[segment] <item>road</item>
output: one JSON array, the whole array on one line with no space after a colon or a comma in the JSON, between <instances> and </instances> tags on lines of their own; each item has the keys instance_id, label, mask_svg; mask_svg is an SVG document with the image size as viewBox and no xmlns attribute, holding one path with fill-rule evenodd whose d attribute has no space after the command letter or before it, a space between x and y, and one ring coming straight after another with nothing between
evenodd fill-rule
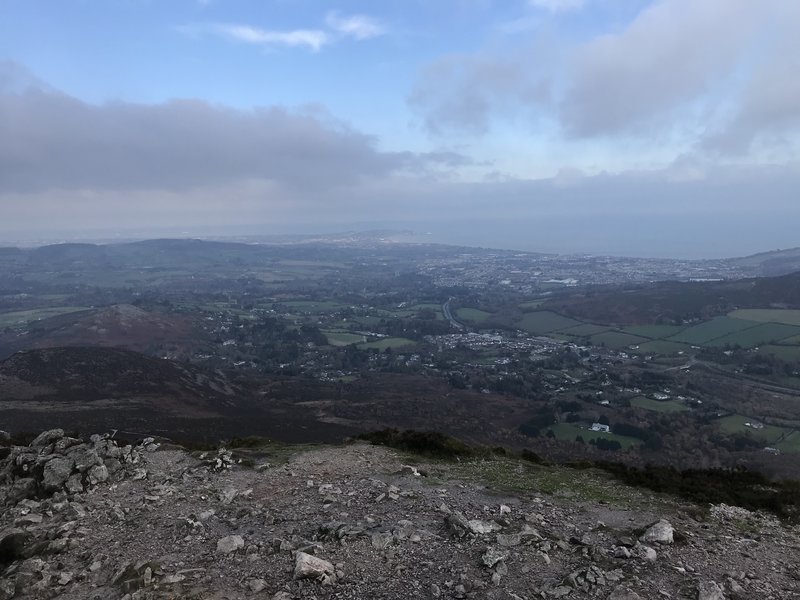
<instances>
[{"instance_id":1,"label":"road","mask_svg":"<svg viewBox=\"0 0 800 600\"><path fill-rule=\"evenodd\" d=\"M453 326L458 329L463 329L466 327L464 325L456 320L451 312L450 305L453 298L449 298L442 306L442 311L444 316L451 324Z\"/></svg>"}]
</instances>

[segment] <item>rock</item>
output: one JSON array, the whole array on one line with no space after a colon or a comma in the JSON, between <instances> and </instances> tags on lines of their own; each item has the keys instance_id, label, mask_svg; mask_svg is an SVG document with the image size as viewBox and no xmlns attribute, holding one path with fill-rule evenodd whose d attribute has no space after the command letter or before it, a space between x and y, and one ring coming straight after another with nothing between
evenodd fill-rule
<instances>
[{"instance_id":1,"label":"rock","mask_svg":"<svg viewBox=\"0 0 800 600\"><path fill-rule=\"evenodd\" d=\"M65 433L63 429L56 428L42 432L31 442L30 447L34 448L38 448L46 446L64 437Z\"/></svg>"},{"instance_id":2,"label":"rock","mask_svg":"<svg viewBox=\"0 0 800 600\"><path fill-rule=\"evenodd\" d=\"M272 600L293 600L294 596L290 593L285 591L279 591L272 596Z\"/></svg>"},{"instance_id":3,"label":"rock","mask_svg":"<svg viewBox=\"0 0 800 600\"><path fill-rule=\"evenodd\" d=\"M263 579L257 578L259 579L252 579L248 581L247 585L251 592L258 593L264 590L267 586L267 582Z\"/></svg>"},{"instance_id":4,"label":"rock","mask_svg":"<svg viewBox=\"0 0 800 600\"><path fill-rule=\"evenodd\" d=\"M484 565L488 568L493 568L497 564L502 562L508 559L509 553L492 548L488 548L482 556L482 561Z\"/></svg>"},{"instance_id":5,"label":"rock","mask_svg":"<svg viewBox=\"0 0 800 600\"><path fill-rule=\"evenodd\" d=\"M519 534L497 534L496 539L498 544L505 547L514 547L520 545L523 537Z\"/></svg>"},{"instance_id":6,"label":"rock","mask_svg":"<svg viewBox=\"0 0 800 600\"><path fill-rule=\"evenodd\" d=\"M80 493L84 491L84 487L82 482L82 478L81 474L74 474L69 477L65 483L65 488L68 493L73 494Z\"/></svg>"},{"instance_id":7,"label":"rock","mask_svg":"<svg viewBox=\"0 0 800 600\"><path fill-rule=\"evenodd\" d=\"M36 494L36 481L32 478L20 478L15 481L6 494L6 498L9 503L15 504L24 499L33 498Z\"/></svg>"},{"instance_id":8,"label":"rock","mask_svg":"<svg viewBox=\"0 0 800 600\"><path fill-rule=\"evenodd\" d=\"M0 556L3 562L9 562L22 557L26 545L30 540L30 534L19 528L10 528L0 531Z\"/></svg>"},{"instance_id":9,"label":"rock","mask_svg":"<svg viewBox=\"0 0 800 600\"><path fill-rule=\"evenodd\" d=\"M222 538L218 540L216 549L218 553L229 554L244 548L244 539L239 535L230 535Z\"/></svg>"},{"instance_id":10,"label":"rock","mask_svg":"<svg viewBox=\"0 0 800 600\"><path fill-rule=\"evenodd\" d=\"M94 466L103 464L102 460L95 450L87 445L82 445L72 449L69 453L70 458L74 459L74 467L81 473L85 472Z\"/></svg>"},{"instance_id":11,"label":"rock","mask_svg":"<svg viewBox=\"0 0 800 600\"><path fill-rule=\"evenodd\" d=\"M8 579L0 579L0 600L11 600L15 595L16 591L16 587L14 582Z\"/></svg>"},{"instance_id":12,"label":"rock","mask_svg":"<svg viewBox=\"0 0 800 600\"><path fill-rule=\"evenodd\" d=\"M652 547L640 544L635 546L633 550L633 554L637 557L641 559L649 562L653 562L657 560L657 553Z\"/></svg>"},{"instance_id":13,"label":"rock","mask_svg":"<svg viewBox=\"0 0 800 600\"><path fill-rule=\"evenodd\" d=\"M71 458L54 458L46 463L44 470L42 481L42 485L46 491L56 491L62 488L62 487L72 473L74 462Z\"/></svg>"},{"instance_id":14,"label":"rock","mask_svg":"<svg viewBox=\"0 0 800 600\"><path fill-rule=\"evenodd\" d=\"M640 595L639 595L625 586L619 586L614 589L610 595L609 595L607 600L642 600Z\"/></svg>"},{"instance_id":15,"label":"rock","mask_svg":"<svg viewBox=\"0 0 800 600\"><path fill-rule=\"evenodd\" d=\"M297 552L294 573L294 579L298 580L305 579L313 579L318 581L324 585L331 585L336 583L336 576L334 564L304 552Z\"/></svg>"},{"instance_id":16,"label":"rock","mask_svg":"<svg viewBox=\"0 0 800 600\"><path fill-rule=\"evenodd\" d=\"M390 533L383 533L377 532L372 534L371 539L371 543L374 548L378 550L385 550L388 546L392 544L394 540L394 536Z\"/></svg>"},{"instance_id":17,"label":"rock","mask_svg":"<svg viewBox=\"0 0 800 600\"><path fill-rule=\"evenodd\" d=\"M501 530L502 528L499 524L493 521L484 521L475 519L468 522L469 526L471 532L478 535L492 533Z\"/></svg>"},{"instance_id":18,"label":"rock","mask_svg":"<svg viewBox=\"0 0 800 600\"><path fill-rule=\"evenodd\" d=\"M103 464L94 466L89 469L88 474L89 483L93 485L104 482L108 480L109 475L107 467Z\"/></svg>"},{"instance_id":19,"label":"rock","mask_svg":"<svg viewBox=\"0 0 800 600\"><path fill-rule=\"evenodd\" d=\"M632 554L628 547L622 546L617 546L614 550L614 557L617 558L628 559L632 557Z\"/></svg>"},{"instance_id":20,"label":"rock","mask_svg":"<svg viewBox=\"0 0 800 600\"><path fill-rule=\"evenodd\" d=\"M725 596L721 587L715 581L707 581L699 584L697 594L697 600L725 600Z\"/></svg>"},{"instance_id":21,"label":"rock","mask_svg":"<svg viewBox=\"0 0 800 600\"><path fill-rule=\"evenodd\" d=\"M232 488L228 488L219 493L220 502L224 505L230 504L236 498L239 493L237 489Z\"/></svg>"},{"instance_id":22,"label":"rock","mask_svg":"<svg viewBox=\"0 0 800 600\"><path fill-rule=\"evenodd\" d=\"M673 526L667 521L662 519L650 526L640 538L641 542L649 543L672 544L674 531Z\"/></svg>"}]
</instances>

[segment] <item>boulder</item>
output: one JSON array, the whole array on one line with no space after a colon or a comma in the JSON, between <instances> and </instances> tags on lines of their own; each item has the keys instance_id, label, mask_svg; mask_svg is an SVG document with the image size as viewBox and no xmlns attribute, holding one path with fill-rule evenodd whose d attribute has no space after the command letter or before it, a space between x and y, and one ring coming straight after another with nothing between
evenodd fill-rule
<instances>
[{"instance_id":1,"label":"boulder","mask_svg":"<svg viewBox=\"0 0 800 600\"><path fill-rule=\"evenodd\" d=\"M31 535L22 529L14 527L0 531L0 565L14 561L22 556L25 546L30 540Z\"/></svg>"},{"instance_id":2,"label":"boulder","mask_svg":"<svg viewBox=\"0 0 800 600\"><path fill-rule=\"evenodd\" d=\"M647 543L672 544L674 531L673 526L667 521L663 519L650 526L640 538L641 541Z\"/></svg>"},{"instance_id":3,"label":"boulder","mask_svg":"<svg viewBox=\"0 0 800 600\"><path fill-rule=\"evenodd\" d=\"M107 481L109 476L108 470L105 465L101 464L101 465L94 466L88 471L88 475L89 483L93 485Z\"/></svg>"},{"instance_id":4,"label":"boulder","mask_svg":"<svg viewBox=\"0 0 800 600\"><path fill-rule=\"evenodd\" d=\"M630 589L624 586L619 586L614 589L610 595L609 595L607 600L642 600L640 595L639 595Z\"/></svg>"},{"instance_id":5,"label":"boulder","mask_svg":"<svg viewBox=\"0 0 800 600\"><path fill-rule=\"evenodd\" d=\"M316 580L325 585L332 585L336 583L337 579L334 564L304 552L297 552L294 573L294 579L298 580L305 579L311 579Z\"/></svg>"},{"instance_id":6,"label":"boulder","mask_svg":"<svg viewBox=\"0 0 800 600\"><path fill-rule=\"evenodd\" d=\"M66 458L57 457L47 462L45 466L42 481L42 485L46 491L56 491L62 488L62 487L72 473L74 462L71 458Z\"/></svg>"},{"instance_id":7,"label":"boulder","mask_svg":"<svg viewBox=\"0 0 800 600\"><path fill-rule=\"evenodd\" d=\"M244 548L245 543L243 537L239 535L232 535L221 538L217 543L217 553L230 554Z\"/></svg>"},{"instance_id":8,"label":"boulder","mask_svg":"<svg viewBox=\"0 0 800 600\"><path fill-rule=\"evenodd\" d=\"M41 448L57 441L65 436L65 433L63 429L56 428L42 432L31 442L30 447L35 448Z\"/></svg>"},{"instance_id":9,"label":"boulder","mask_svg":"<svg viewBox=\"0 0 800 600\"><path fill-rule=\"evenodd\" d=\"M80 445L80 446L70 449L69 456L74 460L76 469L82 473L85 472L94 466L103 464L102 460L95 450L87 445Z\"/></svg>"},{"instance_id":10,"label":"boulder","mask_svg":"<svg viewBox=\"0 0 800 600\"><path fill-rule=\"evenodd\" d=\"M709 581L698 584L697 600L725 600L725 596L722 588L715 581Z\"/></svg>"}]
</instances>

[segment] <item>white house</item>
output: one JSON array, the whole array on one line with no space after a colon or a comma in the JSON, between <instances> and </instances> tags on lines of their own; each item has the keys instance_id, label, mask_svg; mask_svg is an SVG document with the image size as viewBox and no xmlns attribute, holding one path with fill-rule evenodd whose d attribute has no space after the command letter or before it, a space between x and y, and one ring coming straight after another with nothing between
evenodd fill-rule
<instances>
[{"instance_id":1,"label":"white house","mask_svg":"<svg viewBox=\"0 0 800 600\"><path fill-rule=\"evenodd\" d=\"M591 427L590 426L590 431L610 433L610 426L608 425L603 424L599 423L593 423Z\"/></svg>"}]
</instances>

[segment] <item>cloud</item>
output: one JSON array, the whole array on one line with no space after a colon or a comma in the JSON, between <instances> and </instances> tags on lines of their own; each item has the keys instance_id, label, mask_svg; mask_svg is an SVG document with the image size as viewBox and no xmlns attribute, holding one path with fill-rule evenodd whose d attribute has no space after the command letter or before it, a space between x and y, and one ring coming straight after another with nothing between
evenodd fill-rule
<instances>
[{"instance_id":1,"label":"cloud","mask_svg":"<svg viewBox=\"0 0 800 600\"><path fill-rule=\"evenodd\" d=\"M529 5L535 8L546 10L552 12L563 12L577 10L582 8L586 4L586 0L528 0Z\"/></svg>"},{"instance_id":2,"label":"cloud","mask_svg":"<svg viewBox=\"0 0 800 600\"><path fill-rule=\"evenodd\" d=\"M236 24L197 24L180 27L180 31L186 34L194 36L207 35L215 35L239 42L268 47L276 46L293 47L305 47L313 51L318 51L324 46L331 42L329 34L323 30L313 29L300 29L283 31L267 30L248 25Z\"/></svg>"},{"instance_id":3,"label":"cloud","mask_svg":"<svg viewBox=\"0 0 800 600\"><path fill-rule=\"evenodd\" d=\"M723 156L775 149L774 154L797 148L800 125L800 86L796 74L800 70L800 4L794 0L755 2L748 0L653 0L619 30L599 30L583 41L548 33L551 29L534 28L506 40L510 45L436 59L420 70L408 102L421 116L428 130L438 134L460 132L476 135L488 133L495 121L514 121L523 115L530 123L551 122L559 127L562 141L604 140L627 145L630 140L670 141L679 153L695 151ZM540 8L567 8L569 3L538 1Z\"/></svg>"},{"instance_id":4,"label":"cloud","mask_svg":"<svg viewBox=\"0 0 800 600\"><path fill-rule=\"evenodd\" d=\"M330 29L345 36L351 37L357 40L366 40L384 35L386 31L383 25L374 18L364 15L341 16L338 12L332 11L327 14L326 19L326 23Z\"/></svg>"},{"instance_id":5,"label":"cloud","mask_svg":"<svg viewBox=\"0 0 800 600\"><path fill-rule=\"evenodd\" d=\"M426 155L404 152L382 152L376 149L376 140L333 118L326 110L317 108L294 110L278 107L236 110L197 100L179 100L153 105L119 102L95 106L55 91L34 86L21 90L12 88L0 94L0 192L32 192L50 189L97 190L147 189L182 190L260 179L286 189L320 190L350 185L369 177L384 177L395 172L424 172L455 161L454 155L440 152ZM2 74L19 68L0 69L0 82L9 79Z\"/></svg>"}]
</instances>

